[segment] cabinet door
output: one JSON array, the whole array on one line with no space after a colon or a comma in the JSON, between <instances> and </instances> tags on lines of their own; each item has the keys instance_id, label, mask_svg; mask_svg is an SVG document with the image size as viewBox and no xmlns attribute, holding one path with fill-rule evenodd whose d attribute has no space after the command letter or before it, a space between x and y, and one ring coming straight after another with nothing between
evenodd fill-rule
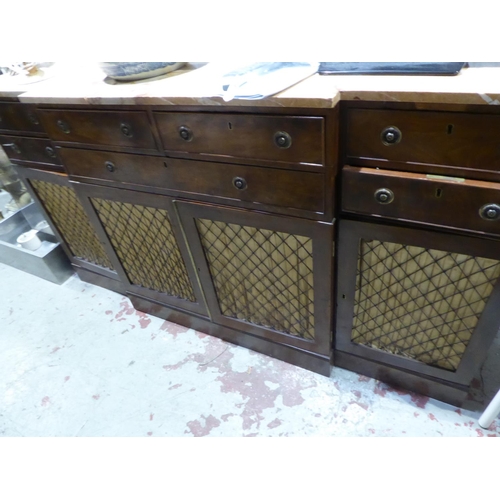
<instances>
[{"instance_id":1,"label":"cabinet door","mask_svg":"<svg viewBox=\"0 0 500 500\"><path fill-rule=\"evenodd\" d=\"M70 183L67 175L20 167L15 168L33 197L39 204L47 220L60 240L61 244L73 263L81 267L112 279L117 280L118 276L105 250L102 242L96 234L82 205Z\"/></svg>"},{"instance_id":2,"label":"cabinet door","mask_svg":"<svg viewBox=\"0 0 500 500\"><path fill-rule=\"evenodd\" d=\"M272 341L327 355L331 352L331 307L333 224L259 214L235 209L220 208L196 203L176 202L184 229L198 269L212 319L216 323L268 339Z\"/></svg>"},{"instance_id":3,"label":"cabinet door","mask_svg":"<svg viewBox=\"0 0 500 500\"><path fill-rule=\"evenodd\" d=\"M138 295L158 301L168 306L206 316L207 312L194 268L180 228L171 198L164 196L141 193L120 189L96 186L72 182L84 206L98 233L106 243L108 254L123 282L127 284L128 290Z\"/></svg>"},{"instance_id":4,"label":"cabinet door","mask_svg":"<svg viewBox=\"0 0 500 500\"><path fill-rule=\"evenodd\" d=\"M483 361L500 324L500 242L385 225L341 220L339 224L337 312L335 349L380 363L455 383L468 385Z\"/></svg>"}]
</instances>

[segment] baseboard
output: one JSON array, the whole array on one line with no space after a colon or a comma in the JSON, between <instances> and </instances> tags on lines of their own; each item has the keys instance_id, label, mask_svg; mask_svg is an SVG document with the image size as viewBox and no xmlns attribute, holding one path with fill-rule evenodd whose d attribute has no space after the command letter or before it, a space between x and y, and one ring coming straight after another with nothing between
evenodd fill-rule
<instances>
[{"instance_id":1,"label":"baseboard","mask_svg":"<svg viewBox=\"0 0 500 500\"><path fill-rule=\"evenodd\" d=\"M442 381L369 360L355 355L336 350L334 352L334 365L341 368L374 378L395 387L415 392L444 402L456 406L461 407L465 401L470 387Z\"/></svg>"},{"instance_id":2,"label":"baseboard","mask_svg":"<svg viewBox=\"0 0 500 500\"><path fill-rule=\"evenodd\" d=\"M152 315L222 339L226 341L249 349L328 377L331 372L331 357L323 356L282 344L277 344L250 334L212 323L209 319L171 308L147 298L128 292L127 294L135 309Z\"/></svg>"}]
</instances>

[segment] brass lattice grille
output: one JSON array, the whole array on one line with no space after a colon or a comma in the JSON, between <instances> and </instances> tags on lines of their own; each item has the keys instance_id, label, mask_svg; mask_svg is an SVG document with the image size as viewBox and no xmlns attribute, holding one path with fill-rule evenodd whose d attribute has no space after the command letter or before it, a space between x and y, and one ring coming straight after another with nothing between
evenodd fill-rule
<instances>
[{"instance_id":1,"label":"brass lattice grille","mask_svg":"<svg viewBox=\"0 0 500 500\"><path fill-rule=\"evenodd\" d=\"M229 317L235 318L307 339L314 340L314 308L312 240L307 237L234 224L202 219L197 219L197 225L217 295L222 314Z\"/></svg>"},{"instance_id":2,"label":"brass lattice grille","mask_svg":"<svg viewBox=\"0 0 500 500\"><path fill-rule=\"evenodd\" d=\"M354 322L351 340L356 343L415 359L427 364L455 371L461 360L476 325L500 272L500 263L495 260L387 242L361 240L354 308Z\"/></svg>"},{"instance_id":3,"label":"brass lattice grille","mask_svg":"<svg viewBox=\"0 0 500 500\"><path fill-rule=\"evenodd\" d=\"M93 205L119 259L131 283L140 286L194 302L196 301L191 283L183 260L173 232L169 216L166 210L114 201L92 198Z\"/></svg>"},{"instance_id":4,"label":"brass lattice grille","mask_svg":"<svg viewBox=\"0 0 500 500\"><path fill-rule=\"evenodd\" d=\"M31 186L39 197L48 213L75 257L108 269L114 269L111 264L75 193L72 188L40 180L30 179Z\"/></svg>"}]
</instances>

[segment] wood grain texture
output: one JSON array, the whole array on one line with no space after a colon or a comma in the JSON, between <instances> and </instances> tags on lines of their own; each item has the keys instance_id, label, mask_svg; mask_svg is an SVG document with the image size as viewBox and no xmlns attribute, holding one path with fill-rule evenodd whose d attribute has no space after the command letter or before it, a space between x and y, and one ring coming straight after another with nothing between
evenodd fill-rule
<instances>
[{"instance_id":1,"label":"wood grain texture","mask_svg":"<svg viewBox=\"0 0 500 500\"><path fill-rule=\"evenodd\" d=\"M464 113L363 109L349 109L347 114L346 153L348 159L361 158L415 164L447 165L472 169L482 169L497 173L500 171L500 150L498 144L498 136L500 129L500 115ZM381 135L384 129L391 126L399 128L402 133L402 139L398 144L386 145L381 141Z\"/></svg>"},{"instance_id":2,"label":"wood grain texture","mask_svg":"<svg viewBox=\"0 0 500 500\"><path fill-rule=\"evenodd\" d=\"M461 178L445 177L397 171L391 171L380 169L345 166L342 173L343 194L342 199L342 211L405 221L412 221L471 231L479 233L500 235L500 219L486 220L480 216L480 209L487 204L500 204L500 183L473 180ZM382 188L390 189L394 194L394 200L388 204L380 204L375 198L375 192Z\"/></svg>"},{"instance_id":3,"label":"wood grain texture","mask_svg":"<svg viewBox=\"0 0 500 500\"><path fill-rule=\"evenodd\" d=\"M325 164L324 151L324 119L320 117L260 115L254 114L168 113L156 112L154 114L165 152L176 151L214 156L228 156L248 159L252 161L264 160L321 165ZM288 133L292 141L291 146L287 148L279 148L274 141L275 134L281 131ZM182 139L179 132L180 127L189 127L193 138L187 141Z\"/></svg>"},{"instance_id":4,"label":"wood grain texture","mask_svg":"<svg viewBox=\"0 0 500 500\"><path fill-rule=\"evenodd\" d=\"M156 150L156 144L150 129L150 125L147 114L141 111L109 111L81 110L77 111L69 110L39 110L39 116L50 138L54 141L77 143L90 145L94 144L99 145L130 147L152 150ZM64 132L60 123L68 133Z\"/></svg>"},{"instance_id":5,"label":"wood grain texture","mask_svg":"<svg viewBox=\"0 0 500 500\"><path fill-rule=\"evenodd\" d=\"M117 185L130 184L174 191L188 196L192 193L213 197L215 201L223 202L228 199L238 200L254 203L257 209L264 205L290 208L322 214L325 210L324 173L301 172L279 169L186 160L110 152L90 151L62 148L60 152L70 176L78 178L105 180ZM235 178L243 178L246 183L245 189L237 189L234 184ZM113 171L107 169L111 162Z\"/></svg>"},{"instance_id":6,"label":"wood grain texture","mask_svg":"<svg viewBox=\"0 0 500 500\"><path fill-rule=\"evenodd\" d=\"M26 162L39 163L43 165L53 165L62 166L62 163L57 152L57 149L52 146L51 142L47 139L5 135L0 135L0 144L10 159L15 162L19 161Z\"/></svg>"},{"instance_id":7,"label":"wood grain texture","mask_svg":"<svg viewBox=\"0 0 500 500\"><path fill-rule=\"evenodd\" d=\"M36 106L32 104L14 103L0 103L0 131L43 133L44 129L37 114Z\"/></svg>"}]
</instances>

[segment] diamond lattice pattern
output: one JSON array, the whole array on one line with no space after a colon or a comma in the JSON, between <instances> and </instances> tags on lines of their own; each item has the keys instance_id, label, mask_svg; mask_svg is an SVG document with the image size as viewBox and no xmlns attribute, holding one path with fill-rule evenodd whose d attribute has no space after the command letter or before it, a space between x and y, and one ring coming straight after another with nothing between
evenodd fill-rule
<instances>
[{"instance_id":1,"label":"diamond lattice pattern","mask_svg":"<svg viewBox=\"0 0 500 500\"><path fill-rule=\"evenodd\" d=\"M197 225L217 295L220 308L223 315L310 340L314 340L314 308L312 240L307 237L198 218Z\"/></svg>"},{"instance_id":2,"label":"diamond lattice pattern","mask_svg":"<svg viewBox=\"0 0 500 500\"><path fill-rule=\"evenodd\" d=\"M82 206L72 188L48 182L32 179L29 182L41 201L74 256L78 258L99 266L114 270L94 230L90 224Z\"/></svg>"},{"instance_id":3,"label":"diamond lattice pattern","mask_svg":"<svg viewBox=\"0 0 500 500\"><path fill-rule=\"evenodd\" d=\"M387 242L361 240L357 274L357 285L355 294L354 321L351 338L353 342L417 360L427 364L455 371L459 364L493 287L500 274L500 263L495 260Z\"/></svg>"},{"instance_id":4,"label":"diamond lattice pattern","mask_svg":"<svg viewBox=\"0 0 500 500\"><path fill-rule=\"evenodd\" d=\"M114 201L92 198L92 203L118 257L131 283L135 285L165 293L168 295L196 302L192 286L176 240L173 232L169 216L166 210Z\"/></svg>"}]
</instances>

